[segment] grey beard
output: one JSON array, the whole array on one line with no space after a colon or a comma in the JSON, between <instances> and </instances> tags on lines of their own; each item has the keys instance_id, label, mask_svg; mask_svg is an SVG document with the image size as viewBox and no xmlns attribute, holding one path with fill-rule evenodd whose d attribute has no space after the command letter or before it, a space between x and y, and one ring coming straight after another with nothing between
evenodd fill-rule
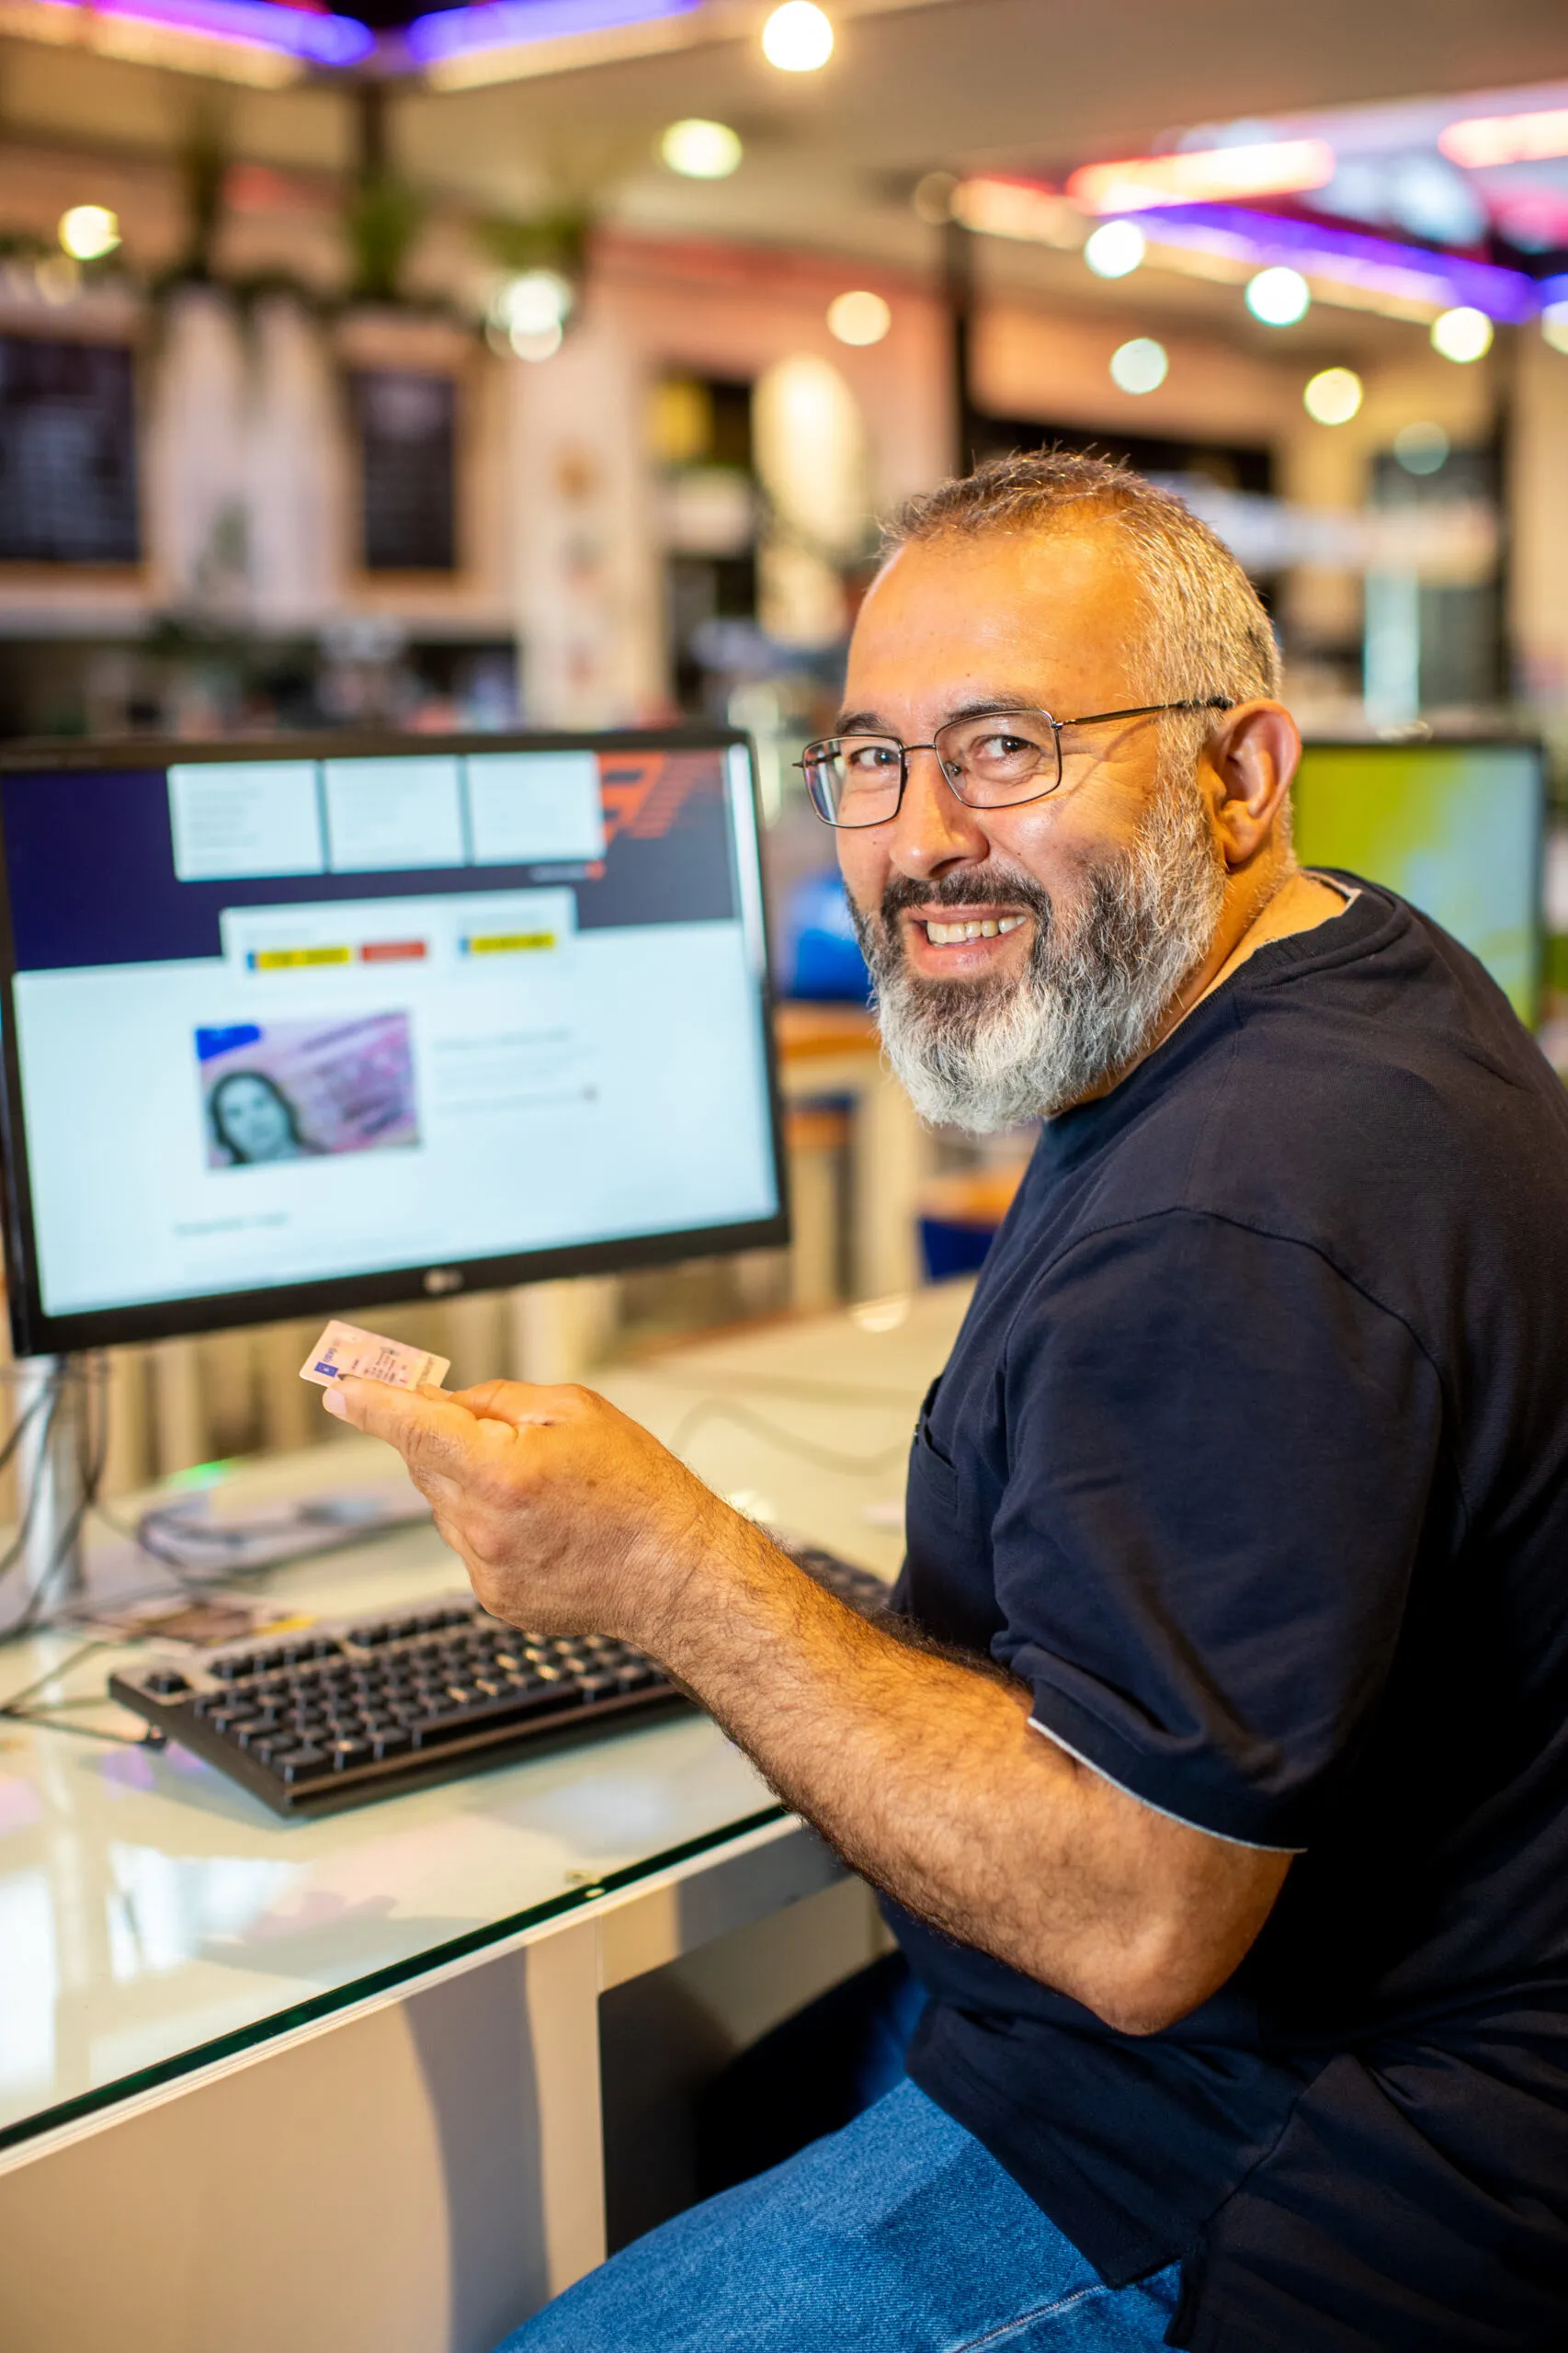
<instances>
[{"instance_id":1,"label":"grey beard","mask_svg":"<svg viewBox=\"0 0 1568 2353\"><path fill-rule=\"evenodd\" d=\"M996 868L922 886L907 877L889 885L877 920L852 907L856 928L872 976L883 1049L923 1120L981 1134L1051 1115L1102 1086L1146 1051L1190 974L1212 944L1223 903L1224 871L1197 793L1185 779L1162 785L1135 844L1086 872L1084 901L1069 918L1059 919L1049 894L1031 877ZM898 915L911 904L971 904L987 901L1027 908L1036 925L1028 966L1020 979L1004 983L925 981L913 972L903 948Z\"/></svg>"}]
</instances>

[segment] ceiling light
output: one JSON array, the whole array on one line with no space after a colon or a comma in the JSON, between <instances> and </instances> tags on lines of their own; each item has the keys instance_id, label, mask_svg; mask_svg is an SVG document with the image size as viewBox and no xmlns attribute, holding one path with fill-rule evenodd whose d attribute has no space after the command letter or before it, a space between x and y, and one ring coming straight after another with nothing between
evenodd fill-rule
<instances>
[{"instance_id":1,"label":"ceiling light","mask_svg":"<svg viewBox=\"0 0 1568 2353\"><path fill-rule=\"evenodd\" d=\"M1471 169L1568 156L1568 108L1465 119L1449 124L1438 135L1438 147L1450 161Z\"/></svg>"},{"instance_id":2,"label":"ceiling light","mask_svg":"<svg viewBox=\"0 0 1568 2353\"><path fill-rule=\"evenodd\" d=\"M830 332L843 344L860 347L875 345L888 334L892 320L891 307L881 296L869 290L854 290L842 293L830 303L826 316Z\"/></svg>"},{"instance_id":3,"label":"ceiling light","mask_svg":"<svg viewBox=\"0 0 1568 2353\"><path fill-rule=\"evenodd\" d=\"M728 125L695 117L670 123L662 135L659 151L665 165L681 176L702 179L719 179L728 176L738 167L743 156L742 140Z\"/></svg>"},{"instance_id":4,"label":"ceiling light","mask_svg":"<svg viewBox=\"0 0 1568 2353\"><path fill-rule=\"evenodd\" d=\"M1543 309L1540 319L1542 335L1550 347L1568 356L1568 300L1550 302Z\"/></svg>"},{"instance_id":5,"label":"ceiling light","mask_svg":"<svg viewBox=\"0 0 1568 2353\"><path fill-rule=\"evenodd\" d=\"M1460 306L1444 311L1432 323L1430 333L1432 347L1443 357L1459 363L1476 361L1487 352L1493 341L1493 324L1483 312L1470 306Z\"/></svg>"},{"instance_id":6,"label":"ceiling light","mask_svg":"<svg viewBox=\"0 0 1568 2353\"><path fill-rule=\"evenodd\" d=\"M1081 167L1068 177L1067 194L1082 210L1103 214L1137 211L1163 206L1297 192L1326 185L1335 171L1335 151L1323 140L1304 139L1257 143Z\"/></svg>"},{"instance_id":7,"label":"ceiling light","mask_svg":"<svg viewBox=\"0 0 1568 2353\"><path fill-rule=\"evenodd\" d=\"M1441 426L1430 421L1416 421L1403 426L1394 437L1393 449L1396 460L1405 472L1417 476L1430 475L1439 471L1447 460L1450 447L1449 436Z\"/></svg>"},{"instance_id":8,"label":"ceiling light","mask_svg":"<svg viewBox=\"0 0 1568 2353\"><path fill-rule=\"evenodd\" d=\"M1119 389L1131 394L1145 394L1158 389L1168 374L1168 357L1163 346L1153 338L1140 337L1123 344L1114 353L1109 363L1112 379Z\"/></svg>"},{"instance_id":9,"label":"ceiling light","mask_svg":"<svg viewBox=\"0 0 1568 2353\"><path fill-rule=\"evenodd\" d=\"M1091 233L1083 248L1085 261L1093 272L1101 278L1115 279L1130 274L1144 260L1147 247L1143 231L1132 221L1118 219L1105 222Z\"/></svg>"},{"instance_id":10,"label":"ceiling light","mask_svg":"<svg viewBox=\"0 0 1568 2353\"><path fill-rule=\"evenodd\" d=\"M1358 373L1346 368L1335 367L1315 373L1303 388L1303 404L1309 415L1316 422L1325 426L1340 426L1355 416L1363 403L1363 384Z\"/></svg>"},{"instance_id":11,"label":"ceiling light","mask_svg":"<svg viewBox=\"0 0 1568 2353\"><path fill-rule=\"evenodd\" d=\"M1249 280L1244 296L1248 309L1260 322L1274 326L1292 325L1304 316L1311 304L1311 290L1303 275L1289 266L1276 265L1265 268Z\"/></svg>"},{"instance_id":12,"label":"ceiling light","mask_svg":"<svg viewBox=\"0 0 1568 2353\"><path fill-rule=\"evenodd\" d=\"M769 15L761 36L765 57L778 70L795 73L814 71L824 65L833 51L835 35L830 20L813 0L786 0Z\"/></svg>"},{"instance_id":13,"label":"ceiling light","mask_svg":"<svg viewBox=\"0 0 1568 2353\"><path fill-rule=\"evenodd\" d=\"M63 213L58 224L59 241L65 253L80 262L101 259L118 248L121 241L118 217L112 210L94 204L74 206Z\"/></svg>"}]
</instances>

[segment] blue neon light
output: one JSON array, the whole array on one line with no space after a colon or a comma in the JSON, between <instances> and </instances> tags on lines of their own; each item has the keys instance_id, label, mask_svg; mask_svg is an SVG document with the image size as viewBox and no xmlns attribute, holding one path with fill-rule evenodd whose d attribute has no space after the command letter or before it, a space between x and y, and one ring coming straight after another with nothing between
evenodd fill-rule
<instances>
[{"instance_id":1,"label":"blue neon light","mask_svg":"<svg viewBox=\"0 0 1568 2353\"><path fill-rule=\"evenodd\" d=\"M611 29L681 16L699 6L701 0L479 0L479 4L423 15L410 24L404 36L409 55L423 66L454 56Z\"/></svg>"},{"instance_id":2,"label":"blue neon light","mask_svg":"<svg viewBox=\"0 0 1568 2353\"><path fill-rule=\"evenodd\" d=\"M1539 282L1519 272L1458 255L1333 227L1292 216L1267 214L1229 205L1195 204L1171 210L1150 210L1138 214L1139 224L1154 239L1181 244L1183 229L1198 233L1194 243L1218 232L1247 245L1259 260L1287 260L1309 276L1317 268L1326 278L1335 274L1335 265L1346 281L1390 284L1396 277L1406 279L1413 296L1478 309L1498 322L1517 323L1535 317L1541 300Z\"/></svg>"},{"instance_id":3,"label":"blue neon light","mask_svg":"<svg viewBox=\"0 0 1568 2353\"><path fill-rule=\"evenodd\" d=\"M290 53L318 66L341 69L359 63L376 48L375 35L358 19L276 4L271 0L97 0L100 14L142 21L210 39Z\"/></svg>"}]
</instances>

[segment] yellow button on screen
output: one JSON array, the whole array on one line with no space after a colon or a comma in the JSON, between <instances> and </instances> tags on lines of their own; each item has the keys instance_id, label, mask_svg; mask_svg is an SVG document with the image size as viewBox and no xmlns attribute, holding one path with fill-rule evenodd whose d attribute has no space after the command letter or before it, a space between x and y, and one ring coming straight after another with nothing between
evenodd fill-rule
<instances>
[{"instance_id":1,"label":"yellow button on screen","mask_svg":"<svg viewBox=\"0 0 1568 2353\"><path fill-rule=\"evenodd\" d=\"M347 946L316 947L252 951L248 958L250 968L260 971L351 963L354 951Z\"/></svg>"},{"instance_id":2,"label":"yellow button on screen","mask_svg":"<svg viewBox=\"0 0 1568 2353\"><path fill-rule=\"evenodd\" d=\"M463 942L465 952L472 955L496 954L553 949L557 944L556 936L547 931L469 937Z\"/></svg>"}]
</instances>

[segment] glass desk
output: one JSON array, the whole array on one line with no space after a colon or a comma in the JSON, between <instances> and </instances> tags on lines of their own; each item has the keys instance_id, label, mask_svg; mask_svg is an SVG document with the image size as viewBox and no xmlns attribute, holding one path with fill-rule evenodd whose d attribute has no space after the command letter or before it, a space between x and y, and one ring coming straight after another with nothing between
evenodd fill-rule
<instances>
[{"instance_id":1,"label":"glass desk","mask_svg":"<svg viewBox=\"0 0 1568 2353\"><path fill-rule=\"evenodd\" d=\"M604 2252L597 2006L601 1993L833 1885L840 1869L710 1722L695 1713L312 1823L286 1824L198 1760L0 1722L0 2235L30 2256L0 2270L0 2338L13 2353L56 2352L111 2329L119 2353L210 2353L214 2322L190 2279L240 2264L251 2284L221 2332L226 2353L319 2342L339 2353L476 2353ZM742 1506L892 1574L900 1552L901 1461L922 1392L944 1358L965 1298L954 1288L674 1351L600 1383ZM461 1574L427 1524L416 1524L272 1578L268 1595L316 1615L371 1608L461 1588ZM235 1473L234 1492L267 1495L403 1479L385 1449L348 1436ZM17 1690L77 1646L54 1635L0 1654L0 1692ZM70 1670L63 1690L100 1689L112 1653L103 1649ZM181 2290L127 2320L138 2300L177 2276ZM108 1707L77 1721L135 1729Z\"/></svg>"}]
</instances>

